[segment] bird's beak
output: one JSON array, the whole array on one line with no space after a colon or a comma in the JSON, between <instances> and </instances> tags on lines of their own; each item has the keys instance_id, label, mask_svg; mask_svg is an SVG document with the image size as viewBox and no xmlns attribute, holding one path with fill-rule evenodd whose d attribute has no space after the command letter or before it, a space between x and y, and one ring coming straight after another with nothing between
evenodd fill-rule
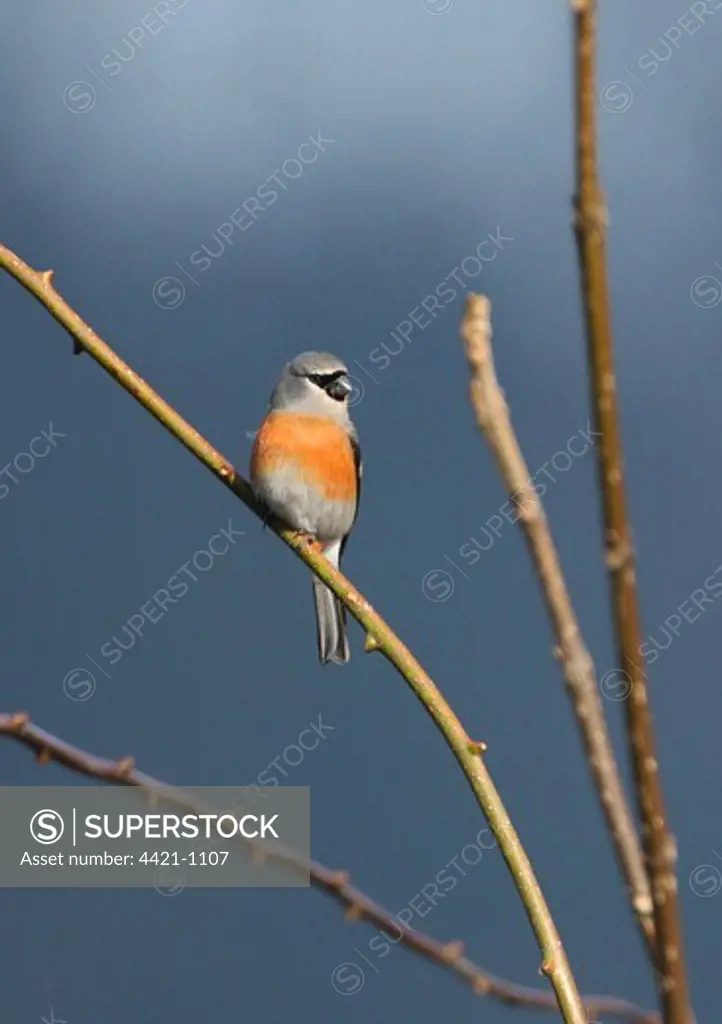
<instances>
[{"instance_id":1,"label":"bird's beak","mask_svg":"<svg viewBox=\"0 0 722 1024\"><path fill-rule=\"evenodd\" d=\"M352 391L352 387L347 376L341 376L336 379L331 386L329 392L334 398L341 399L347 396Z\"/></svg>"}]
</instances>

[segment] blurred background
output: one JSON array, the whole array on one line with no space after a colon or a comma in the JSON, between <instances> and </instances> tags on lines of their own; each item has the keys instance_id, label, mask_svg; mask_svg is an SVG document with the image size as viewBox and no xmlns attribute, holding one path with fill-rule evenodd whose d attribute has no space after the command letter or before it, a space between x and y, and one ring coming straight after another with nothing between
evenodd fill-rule
<instances>
[{"instance_id":1,"label":"blurred background","mask_svg":"<svg viewBox=\"0 0 722 1024\"><path fill-rule=\"evenodd\" d=\"M618 751L625 756L605 580L589 418L584 345L570 204L573 187L570 17L561 0L314 1L128 0L122 5L37 0L1 10L2 240L36 268L53 267L62 294L123 357L244 472L255 430L282 364L303 348L326 348L346 359L356 380L353 411L367 460L362 508L344 568L430 670L472 735L489 743L488 764L538 871L582 989L653 1003L654 992L592 791L522 536L499 512L506 498L467 404L467 372L457 331L465 290L492 297L497 367L529 465L547 487L544 499L582 626L595 661ZM95 753L134 756L140 769L182 785L237 785L269 780L312 787L312 855L351 872L354 882L396 913L416 902L411 923L444 940L463 938L469 957L513 981L539 985L537 946L497 849L468 852L484 823L455 762L409 689L382 658L363 655L361 630L351 624L352 662L342 669L317 665L309 574L250 513L87 357L73 358L70 338L14 280L0 277L5 372L0 414L0 520L3 538L1 711L27 710L40 725ZM716 957L722 935L719 637L722 628L720 510L719 384L722 371L722 220L719 199L722 3L600 3L599 105L602 175L610 207L609 257L623 434L663 784L679 849L679 887L697 1019L715 1020L720 996ZM532 1021L537 1015L483 1001L449 975L396 947L381 958L375 928L345 922L340 908L316 890L185 890L172 899L151 890L4 890L0 930L6 972L0 1007L8 1022L60 1018L70 1024L233 1019L365 1022L378 1019ZM7 741L0 743L0 778L4 784L73 783L78 779ZM135 635L126 623L180 572L188 589ZM202 573L192 562L220 529L233 531L233 544ZM445 867L458 882L434 907L420 893ZM299 735L315 723L323 738L298 761Z\"/></svg>"}]
</instances>

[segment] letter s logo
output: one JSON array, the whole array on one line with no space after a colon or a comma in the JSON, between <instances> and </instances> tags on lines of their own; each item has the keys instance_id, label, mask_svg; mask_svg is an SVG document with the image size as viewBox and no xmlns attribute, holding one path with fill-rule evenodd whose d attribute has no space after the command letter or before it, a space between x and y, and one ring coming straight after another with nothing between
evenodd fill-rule
<instances>
[{"instance_id":1,"label":"letter s logo","mask_svg":"<svg viewBox=\"0 0 722 1024\"><path fill-rule=\"evenodd\" d=\"M64 823L60 814L52 809L44 809L37 812L32 818L30 824L30 833L36 841L44 845L54 844L62 837L64 830Z\"/></svg>"}]
</instances>

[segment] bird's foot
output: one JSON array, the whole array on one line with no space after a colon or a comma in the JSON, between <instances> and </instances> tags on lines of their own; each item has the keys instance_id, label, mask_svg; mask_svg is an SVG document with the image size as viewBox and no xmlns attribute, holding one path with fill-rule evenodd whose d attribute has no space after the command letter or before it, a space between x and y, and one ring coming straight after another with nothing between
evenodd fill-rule
<instances>
[{"instance_id":1,"label":"bird's foot","mask_svg":"<svg viewBox=\"0 0 722 1024\"><path fill-rule=\"evenodd\" d=\"M320 542L314 535L301 531L294 531L294 536L297 541L307 548L320 553L322 549Z\"/></svg>"}]
</instances>

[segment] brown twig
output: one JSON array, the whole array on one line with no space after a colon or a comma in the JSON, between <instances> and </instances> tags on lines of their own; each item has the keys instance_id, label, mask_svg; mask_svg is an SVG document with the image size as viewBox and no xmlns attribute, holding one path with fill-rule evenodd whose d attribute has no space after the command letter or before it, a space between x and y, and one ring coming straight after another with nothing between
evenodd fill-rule
<instances>
[{"instance_id":1,"label":"brown twig","mask_svg":"<svg viewBox=\"0 0 722 1024\"><path fill-rule=\"evenodd\" d=\"M550 981L567 1024L586 1024L586 1016L564 947L529 859L482 758L482 746L472 740L430 676L406 646L352 584L324 556L318 544L274 522L273 531L326 583L375 641L376 647L398 670L435 723L456 758L495 837L516 886L535 935L542 957L541 969ZM248 482L238 475L231 464L119 357L79 316L53 287L51 270L37 272L6 247L0 245L0 264L48 309L74 340L208 468L228 486L257 516L264 518Z\"/></svg>"},{"instance_id":2,"label":"brown twig","mask_svg":"<svg viewBox=\"0 0 722 1024\"><path fill-rule=\"evenodd\" d=\"M398 921L396 917L352 885L347 871L330 869L316 861L309 861L290 851L279 852L272 847L265 847L264 856L271 860L276 859L310 877L311 883L346 907L346 919L350 921L365 920L382 929L390 939L421 955L443 969L449 970L479 994L509 1005L555 1012L558 1003L552 994L512 983L496 977L463 956L463 944L458 941L443 943ZM25 713L0 714L0 733L30 748L42 764L52 760L80 774L119 785L135 786L151 794L166 794L172 790L176 803L190 810L196 810L196 800L179 790L136 770L132 758L126 757L113 761L90 754L33 725ZM633 1024L660 1024L658 1015L624 1000L606 996L587 996L584 1005L591 1018L601 1014L613 1015ZM237 835L235 840L253 848L253 841Z\"/></svg>"},{"instance_id":3,"label":"brown twig","mask_svg":"<svg viewBox=\"0 0 722 1024\"><path fill-rule=\"evenodd\" d=\"M544 508L534 487L511 421L505 397L496 377L491 340L490 302L485 296L469 294L461 331L470 368L470 398L477 423L495 459L522 528L539 580L556 642L555 653L559 658L595 786L634 911L649 949L654 955L655 945L652 899L636 828L621 779L599 696L593 661L583 639L565 581Z\"/></svg>"},{"instance_id":4,"label":"brown twig","mask_svg":"<svg viewBox=\"0 0 722 1024\"><path fill-rule=\"evenodd\" d=\"M576 83L576 142L577 188L574 223L578 244L590 371L591 402L596 430L601 436L597 449L599 478L603 502L606 562L610 579L613 619L621 667L631 687L625 704L626 726L642 832L642 841L653 900L657 948L656 967L665 1024L688 1024L692 1020L687 985L675 871L676 851L674 839L668 827L661 787L645 675L640 653L641 639L637 603L634 555L628 527L616 395L605 248L607 215L598 177L595 77L596 7L594 0L575 0L573 7L575 27Z\"/></svg>"}]
</instances>

